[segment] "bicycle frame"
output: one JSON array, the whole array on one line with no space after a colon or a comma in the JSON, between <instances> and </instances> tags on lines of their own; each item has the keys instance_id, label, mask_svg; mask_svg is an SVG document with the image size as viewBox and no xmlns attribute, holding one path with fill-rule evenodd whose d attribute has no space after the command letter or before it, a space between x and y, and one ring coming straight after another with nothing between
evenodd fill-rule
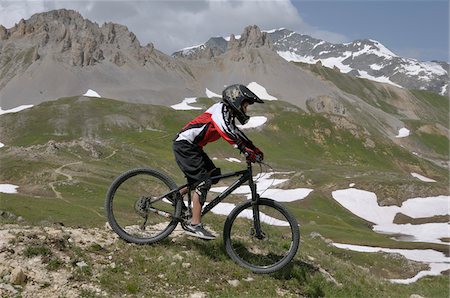
<instances>
[{"instance_id":1,"label":"bicycle frame","mask_svg":"<svg viewBox=\"0 0 450 298\"><path fill-rule=\"evenodd\" d=\"M245 170L238 171L212 177L210 178L213 180L217 179L219 180L236 176L240 176L238 180L237 180L205 206L203 208L201 215L202 217L210 211L224 199L240 186L248 181L252 196L253 207L254 225L255 230L257 238L263 237L261 230L259 216L259 209L258 204L255 204L259 198L256 185L253 180L252 166L251 162L247 162L247 169ZM190 201L191 197L189 184L187 183L161 196L150 201L150 204L154 203L175 193L186 187L189 187L188 196Z\"/></svg>"}]
</instances>

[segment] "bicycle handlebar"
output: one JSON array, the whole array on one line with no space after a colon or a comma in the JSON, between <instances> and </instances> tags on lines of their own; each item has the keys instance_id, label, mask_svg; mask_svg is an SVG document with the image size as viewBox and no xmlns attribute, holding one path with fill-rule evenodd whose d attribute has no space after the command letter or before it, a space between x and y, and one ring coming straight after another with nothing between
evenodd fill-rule
<instances>
[{"instance_id":1,"label":"bicycle handlebar","mask_svg":"<svg viewBox=\"0 0 450 298\"><path fill-rule=\"evenodd\" d=\"M263 158L260 154L256 154L255 161L252 161L247 158L251 155L249 153L245 152L243 152L243 154L246 158L247 159L247 163L263 163Z\"/></svg>"}]
</instances>

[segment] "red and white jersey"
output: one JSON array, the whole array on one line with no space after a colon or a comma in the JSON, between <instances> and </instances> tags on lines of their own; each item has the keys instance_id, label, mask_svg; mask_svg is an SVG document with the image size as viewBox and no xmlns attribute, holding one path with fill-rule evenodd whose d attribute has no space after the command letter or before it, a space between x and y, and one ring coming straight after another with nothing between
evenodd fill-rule
<instances>
[{"instance_id":1,"label":"red and white jersey","mask_svg":"<svg viewBox=\"0 0 450 298\"><path fill-rule=\"evenodd\" d=\"M183 140L195 145L202 147L209 143L217 140L221 137L231 144L238 148L242 151L245 146L251 149L255 148L251 141L236 127L235 123L230 110L228 108L224 103L220 102L213 105L206 111L188 123L176 137L175 141L181 141Z\"/></svg>"}]
</instances>

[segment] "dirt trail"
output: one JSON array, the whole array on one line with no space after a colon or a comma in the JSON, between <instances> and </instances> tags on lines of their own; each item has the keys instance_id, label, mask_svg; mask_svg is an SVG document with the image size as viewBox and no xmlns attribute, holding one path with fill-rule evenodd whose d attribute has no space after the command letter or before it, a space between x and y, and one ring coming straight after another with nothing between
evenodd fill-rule
<instances>
[{"instance_id":1,"label":"dirt trail","mask_svg":"<svg viewBox=\"0 0 450 298\"><path fill-rule=\"evenodd\" d=\"M60 192L56 190L55 184L62 181L67 181L69 182L75 180L72 178L74 177L69 174L63 172L62 169L69 166L77 164L82 164L83 162L82 161L78 161L78 162L67 163L56 169L54 171L57 175L61 175L67 178L65 179L67 180L57 180L49 183L49 185L54 193L55 193L56 198L60 199L67 203L84 209L94 213L98 216L103 218L104 216L97 211L78 204L74 204L74 203L64 198Z\"/></svg>"}]
</instances>

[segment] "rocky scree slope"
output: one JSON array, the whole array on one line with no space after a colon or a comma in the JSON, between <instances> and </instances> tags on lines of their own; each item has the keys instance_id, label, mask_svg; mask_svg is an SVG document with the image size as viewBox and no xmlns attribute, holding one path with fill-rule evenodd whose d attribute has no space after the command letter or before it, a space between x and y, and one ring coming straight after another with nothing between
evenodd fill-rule
<instances>
[{"instance_id":1,"label":"rocky scree slope","mask_svg":"<svg viewBox=\"0 0 450 298\"><path fill-rule=\"evenodd\" d=\"M106 23L101 26L82 17L78 12L63 9L33 15L30 19L21 21L9 30L0 25L0 96L3 108L12 107L19 102L37 103L43 100L65 96L83 94L88 88L94 88L105 97L122 98L132 101L160 102L184 95L189 93L188 86L192 80L191 75L184 65L159 51L150 43L142 47L137 37L124 26L112 23ZM166 89L164 93L159 90Z\"/></svg>"}]
</instances>

